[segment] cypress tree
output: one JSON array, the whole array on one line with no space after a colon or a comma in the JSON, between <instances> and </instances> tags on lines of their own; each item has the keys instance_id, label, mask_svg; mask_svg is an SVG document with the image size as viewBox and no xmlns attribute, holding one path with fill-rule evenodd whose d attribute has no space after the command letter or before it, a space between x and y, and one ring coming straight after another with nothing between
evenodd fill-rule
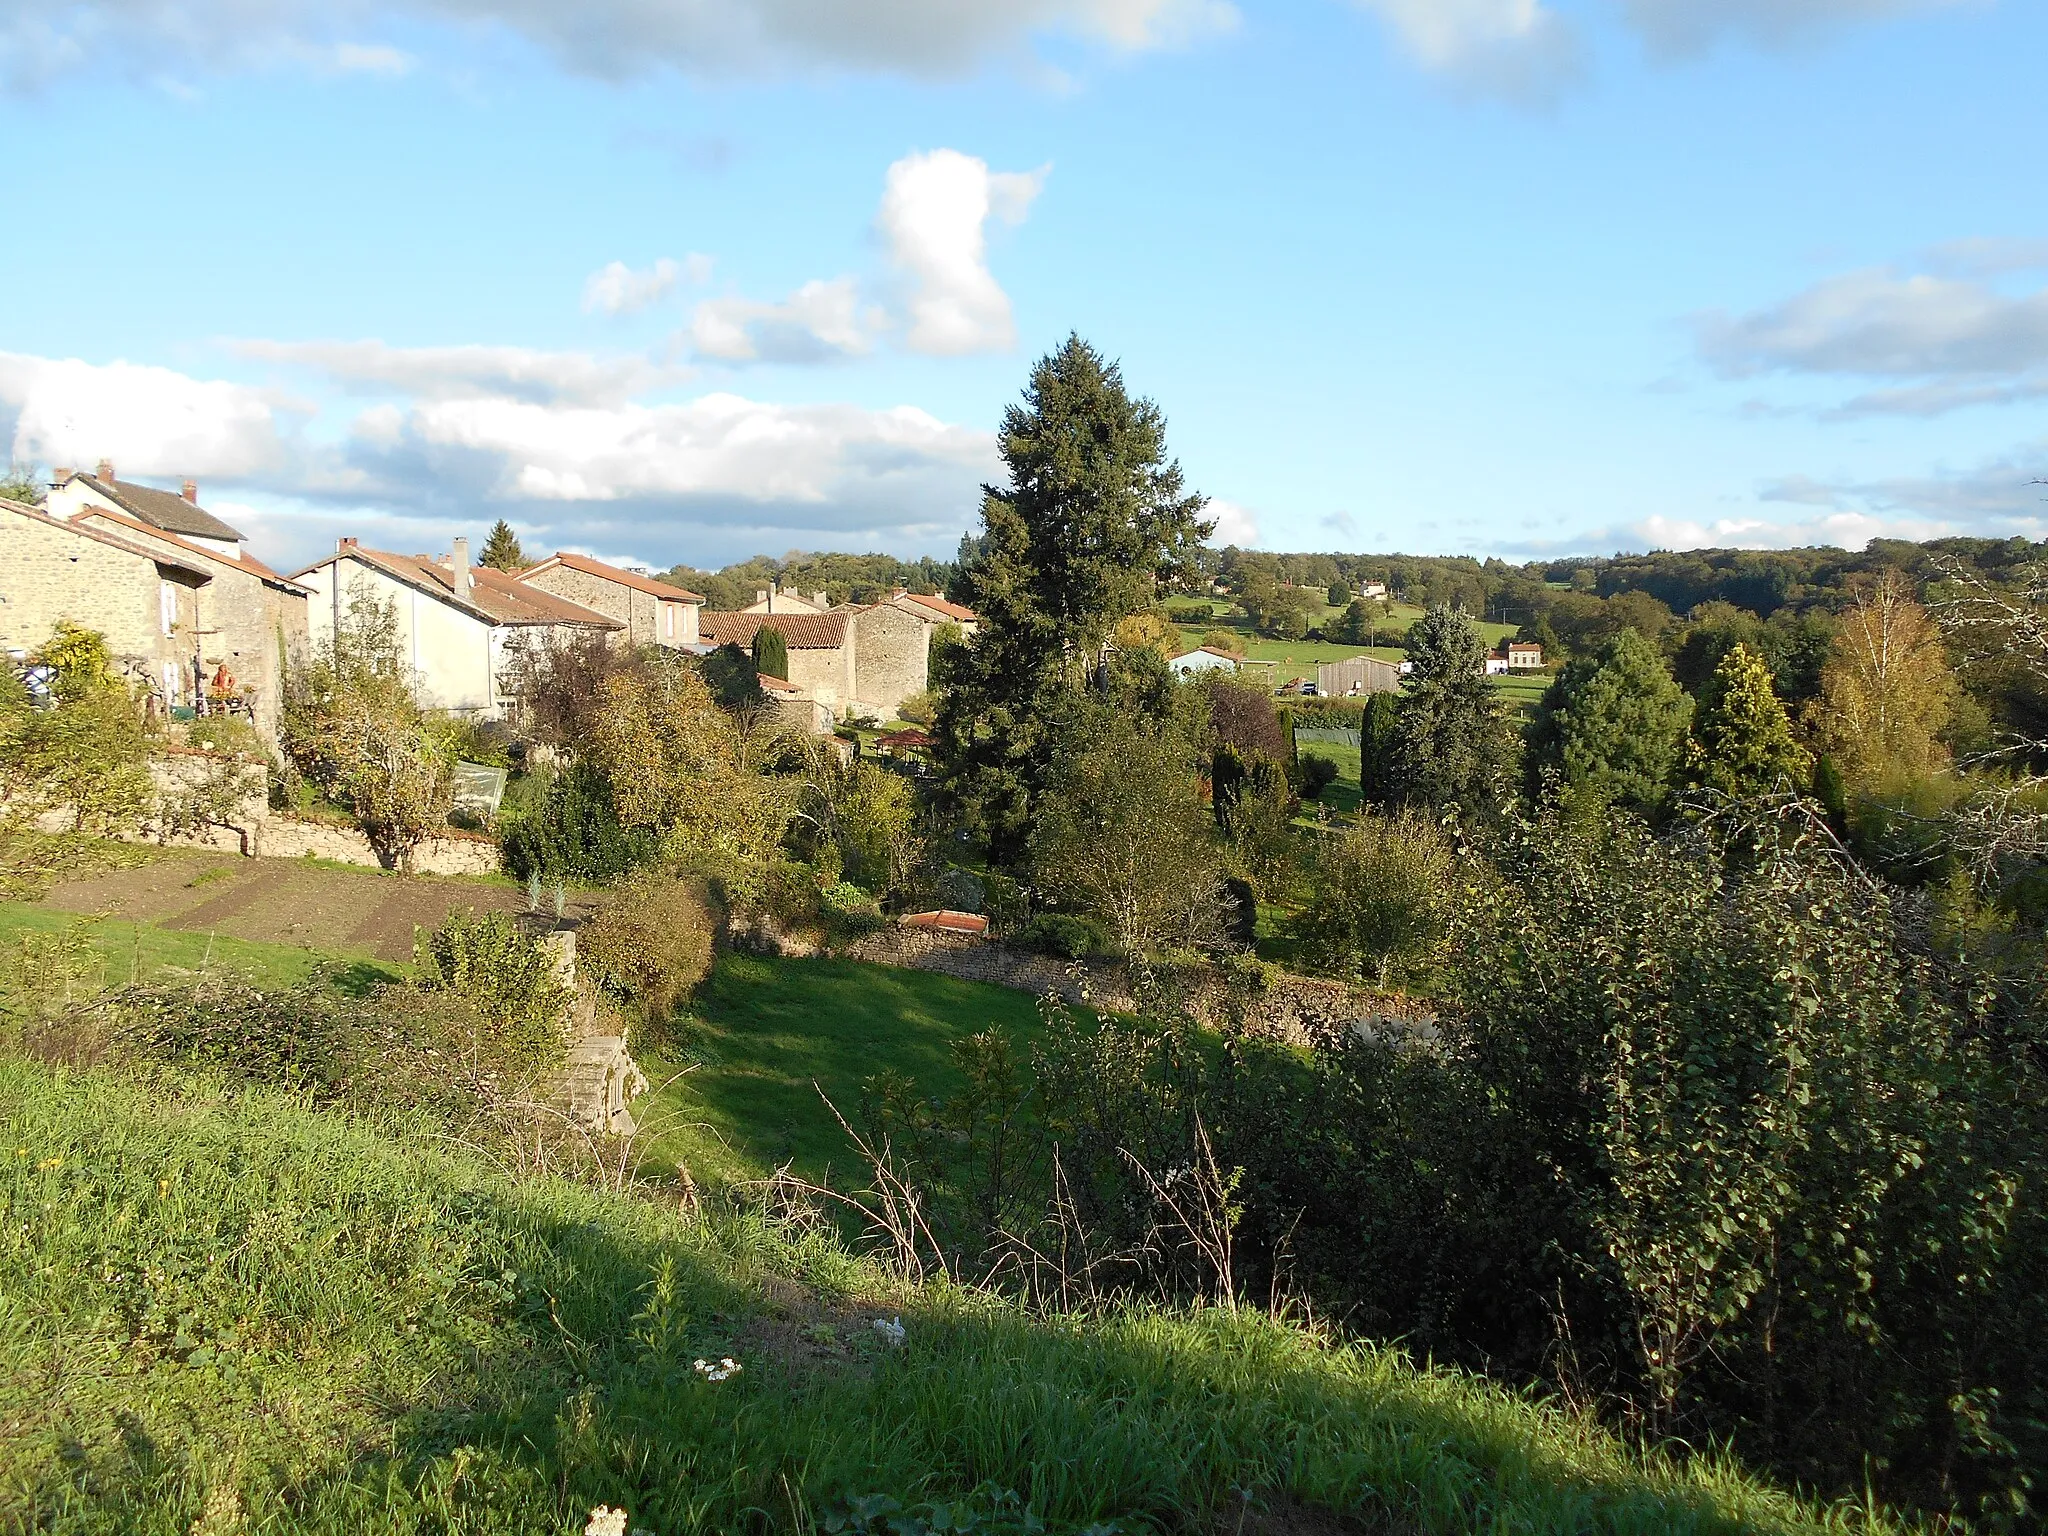
<instances>
[{"instance_id":1,"label":"cypress tree","mask_svg":"<svg viewBox=\"0 0 2048 1536\"><path fill-rule=\"evenodd\" d=\"M1811 755L1793 736L1790 720L1773 687L1771 673L1763 659L1740 642L1727 650L1698 701L1693 738L1683 770L1682 785L1734 797L1753 795L1784 786L1804 789L1814 766Z\"/></svg>"},{"instance_id":2,"label":"cypress tree","mask_svg":"<svg viewBox=\"0 0 2048 1536\"><path fill-rule=\"evenodd\" d=\"M756 673L787 681L789 666L786 638L780 630L771 625L763 625L756 631L752 646L752 659Z\"/></svg>"}]
</instances>

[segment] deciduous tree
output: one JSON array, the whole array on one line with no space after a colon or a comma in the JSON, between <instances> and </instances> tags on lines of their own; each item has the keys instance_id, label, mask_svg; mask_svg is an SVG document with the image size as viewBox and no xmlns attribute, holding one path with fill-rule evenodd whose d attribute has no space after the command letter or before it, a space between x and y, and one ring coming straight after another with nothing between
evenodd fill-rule
<instances>
[{"instance_id":1,"label":"deciduous tree","mask_svg":"<svg viewBox=\"0 0 2048 1536\"><path fill-rule=\"evenodd\" d=\"M1922 776L1940 767L1948 757L1938 738L1951 718L1959 691L1939 632L1898 572L1888 570L1848 613L1837 632L1821 677L1820 696L1809 715L1818 742L1834 757L1851 789L1867 788L1894 776Z\"/></svg>"}]
</instances>

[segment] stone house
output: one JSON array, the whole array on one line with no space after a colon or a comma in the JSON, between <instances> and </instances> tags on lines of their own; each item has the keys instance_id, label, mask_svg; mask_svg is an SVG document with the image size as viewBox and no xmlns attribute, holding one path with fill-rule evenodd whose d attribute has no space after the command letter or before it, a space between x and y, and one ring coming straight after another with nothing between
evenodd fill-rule
<instances>
[{"instance_id":1,"label":"stone house","mask_svg":"<svg viewBox=\"0 0 2048 1536\"><path fill-rule=\"evenodd\" d=\"M700 616L700 636L706 646L732 644L750 650L757 630L769 623L783 634L789 654L789 683L837 716L848 709L892 717L903 701L927 688L931 625L892 605L884 603L814 614L733 612L707 612Z\"/></svg>"},{"instance_id":2,"label":"stone house","mask_svg":"<svg viewBox=\"0 0 2048 1536\"><path fill-rule=\"evenodd\" d=\"M1509 671L1541 670L1544 665L1542 646L1538 643L1510 642L1505 646L1505 657Z\"/></svg>"},{"instance_id":3,"label":"stone house","mask_svg":"<svg viewBox=\"0 0 2048 1536\"><path fill-rule=\"evenodd\" d=\"M74 523L118 537L166 557L196 565L208 578L197 593L198 611L194 626L197 655L209 698L231 697L266 738L275 739L287 667L305 655L308 638L307 591L246 553L238 535L232 543L221 537L189 538L169 531L161 524L89 503L73 516Z\"/></svg>"},{"instance_id":4,"label":"stone house","mask_svg":"<svg viewBox=\"0 0 2048 1536\"><path fill-rule=\"evenodd\" d=\"M112 461L102 459L93 475L62 468L54 470L52 488L44 506L53 516L72 519L91 509L124 515L207 551L239 559L245 554L243 534L199 505L197 483L186 479L179 494L118 479Z\"/></svg>"},{"instance_id":5,"label":"stone house","mask_svg":"<svg viewBox=\"0 0 2048 1536\"><path fill-rule=\"evenodd\" d=\"M52 516L43 510L0 497L0 648L18 661L44 645L61 619L98 631L105 639L118 671L144 685L165 705L191 705L196 697L200 665L200 593L212 578L198 557L167 554L92 526Z\"/></svg>"},{"instance_id":6,"label":"stone house","mask_svg":"<svg viewBox=\"0 0 2048 1536\"><path fill-rule=\"evenodd\" d=\"M516 574L519 580L616 620L625 626L625 636L632 644L692 648L699 643L699 619L704 599L696 593L577 554L561 551Z\"/></svg>"},{"instance_id":7,"label":"stone house","mask_svg":"<svg viewBox=\"0 0 2048 1536\"><path fill-rule=\"evenodd\" d=\"M748 614L823 614L832 610L825 592L819 591L806 596L791 591L786 591L771 583L768 588L757 590L754 602L737 611Z\"/></svg>"},{"instance_id":8,"label":"stone house","mask_svg":"<svg viewBox=\"0 0 2048 1536\"><path fill-rule=\"evenodd\" d=\"M978 631L979 619L975 610L949 601L937 595L916 594L900 590L891 596L889 602L932 626L947 623L957 624L965 638L973 638Z\"/></svg>"},{"instance_id":9,"label":"stone house","mask_svg":"<svg viewBox=\"0 0 2048 1536\"><path fill-rule=\"evenodd\" d=\"M468 539L458 538L447 556L403 555L366 548L352 538L342 538L335 554L294 574L307 589L309 630L316 643L330 638L358 594L391 607L422 706L481 719L501 719L514 701L517 664L523 651L592 634L623 634L624 623L495 569L470 565Z\"/></svg>"}]
</instances>

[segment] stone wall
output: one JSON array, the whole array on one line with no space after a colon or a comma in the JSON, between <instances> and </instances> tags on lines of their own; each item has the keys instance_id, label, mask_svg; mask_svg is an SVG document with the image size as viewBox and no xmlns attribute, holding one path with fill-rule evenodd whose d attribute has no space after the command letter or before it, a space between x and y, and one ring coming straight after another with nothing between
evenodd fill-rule
<instances>
[{"instance_id":1,"label":"stone wall","mask_svg":"<svg viewBox=\"0 0 2048 1536\"><path fill-rule=\"evenodd\" d=\"M627 626L626 638L635 644L653 644L659 642L659 598L626 584L561 564L522 578L534 587L611 617Z\"/></svg>"},{"instance_id":2,"label":"stone wall","mask_svg":"<svg viewBox=\"0 0 2048 1536\"><path fill-rule=\"evenodd\" d=\"M103 634L113 655L145 666L160 687L163 661L183 661L188 672L192 649L189 633L174 640L163 633L159 570L153 558L112 547L42 513L0 506L0 650L34 651L47 641L59 619L67 619Z\"/></svg>"},{"instance_id":3,"label":"stone wall","mask_svg":"<svg viewBox=\"0 0 2048 1536\"><path fill-rule=\"evenodd\" d=\"M1426 1000L1350 987L1342 983L1263 968L1253 977L1234 981L1218 967L1163 972L1159 980L1179 996L1195 1019L1206 1025L1240 1027L1298 1045L1320 1044L1353 1029L1433 1035L1436 1011ZM858 941L846 951L850 959L929 971L1041 995L1053 993L1072 1003L1114 1012L1136 1012L1139 1005L1123 962L1072 962L975 936L896 926ZM758 931L752 936L757 944L773 938ZM791 943L786 952L801 953L808 947Z\"/></svg>"},{"instance_id":4,"label":"stone wall","mask_svg":"<svg viewBox=\"0 0 2048 1536\"><path fill-rule=\"evenodd\" d=\"M886 719L894 717L902 702L928 686L928 651L931 626L892 604L879 604L849 615L849 643L854 653L855 694L860 704Z\"/></svg>"},{"instance_id":5,"label":"stone wall","mask_svg":"<svg viewBox=\"0 0 2048 1536\"><path fill-rule=\"evenodd\" d=\"M260 828L253 852L265 857L286 858L308 856L376 868L380 864L365 834L351 827L274 812ZM499 869L499 847L492 838L451 828L446 833L423 840L413 854L414 873L442 875L476 875L494 873Z\"/></svg>"}]
</instances>

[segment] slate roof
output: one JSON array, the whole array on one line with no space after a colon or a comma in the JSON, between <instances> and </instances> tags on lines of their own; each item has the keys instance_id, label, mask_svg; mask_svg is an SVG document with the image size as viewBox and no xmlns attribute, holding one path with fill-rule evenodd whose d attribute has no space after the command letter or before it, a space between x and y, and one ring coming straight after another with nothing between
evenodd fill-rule
<instances>
[{"instance_id":1,"label":"slate roof","mask_svg":"<svg viewBox=\"0 0 2048 1536\"><path fill-rule=\"evenodd\" d=\"M177 535L240 542L244 537L241 532L176 493L116 479L104 480L93 474L82 474L77 477L135 517L157 529Z\"/></svg>"},{"instance_id":2,"label":"slate roof","mask_svg":"<svg viewBox=\"0 0 2048 1536\"><path fill-rule=\"evenodd\" d=\"M592 576L613 581L665 600L703 603L702 595L578 554L559 551L552 556L516 574L521 580L528 580L551 566L557 565Z\"/></svg>"},{"instance_id":3,"label":"slate roof","mask_svg":"<svg viewBox=\"0 0 2048 1536\"><path fill-rule=\"evenodd\" d=\"M757 614L734 612L703 612L699 618L699 634L710 645L736 644L744 648L751 646L757 630L767 624L780 631L789 649L839 649L846 643L847 616L845 612L818 614Z\"/></svg>"},{"instance_id":4,"label":"slate roof","mask_svg":"<svg viewBox=\"0 0 2048 1536\"><path fill-rule=\"evenodd\" d=\"M570 624L615 630L623 627L618 621L522 582L511 574L488 567L471 567L474 584L463 594L457 594L453 570L428 555L407 556L351 544L295 574L301 575L344 558L354 557L413 587L473 611L494 625L543 625Z\"/></svg>"}]
</instances>

